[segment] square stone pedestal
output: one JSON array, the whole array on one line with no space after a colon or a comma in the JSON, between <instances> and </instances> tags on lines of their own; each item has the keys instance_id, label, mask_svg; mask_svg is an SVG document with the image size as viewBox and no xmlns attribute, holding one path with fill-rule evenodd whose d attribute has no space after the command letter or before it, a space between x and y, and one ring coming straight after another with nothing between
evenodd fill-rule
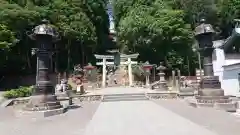
<instances>
[{"instance_id":1,"label":"square stone pedestal","mask_svg":"<svg viewBox=\"0 0 240 135\"><path fill-rule=\"evenodd\" d=\"M191 97L186 99L189 104L190 105L194 107L211 107L219 110L223 110L229 112L236 112L237 108L237 104L236 102L231 100L228 96L201 96L197 95L199 96Z\"/></svg>"},{"instance_id":2,"label":"square stone pedestal","mask_svg":"<svg viewBox=\"0 0 240 135\"><path fill-rule=\"evenodd\" d=\"M56 115L62 114L66 112L66 109L64 108L60 108L51 110L37 111L31 111L19 110L15 112L15 114L17 117L32 118L34 119L43 118Z\"/></svg>"},{"instance_id":3,"label":"square stone pedestal","mask_svg":"<svg viewBox=\"0 0 240 135\"><path fill-rule=\"evenodd\" d=\"M194 96L191 100L188 100L188 103L193 106L196 107L212 107L216 109L223 110L230 112L235 112L237 109L237 103L234 101L228 96L224 96L224 90L221 89L221 85L219 81L218 77L214 76L204 76L201 82L201 88L198 92L198 95Z\"/></svg>"}]
</instances>

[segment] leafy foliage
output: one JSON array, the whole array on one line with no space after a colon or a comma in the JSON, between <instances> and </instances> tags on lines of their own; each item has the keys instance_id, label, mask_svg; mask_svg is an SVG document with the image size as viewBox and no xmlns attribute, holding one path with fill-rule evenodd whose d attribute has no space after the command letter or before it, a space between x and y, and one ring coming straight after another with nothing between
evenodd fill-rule
<instances>
[{"instance_id":1,"label":"leafy foliage","mask_svg":"<svg viewBox=\"0 0 240 135\"><path fill-rule=\"evenodd\" d=\"M12 31L8 29L6 25L2 24L0 24L0 49L10 49L17 41L17 40L14 33Z\"/></svg>"},{"instance_id":2,"label":"leafy foliage","mask_svg":"<svg viewBox=\"0 0 240 135\"><path fill-rule=\"evenodd\" d=\"M32 85L31 87L20 87L17 89L12 89L8 91L6 91L3 95L4 97L8 99L12 98L25 97L31 96L33 89Z\"/></svg>"},{"instance_id":3,"label":"leafy foliage","mask_svg":"<svg viewBox=\"0 0 240 135\"><path fill-rule=\"evenodd\" d=\"M184 12L181 10L174 10L167 4L160 0L153 1L139 1L134 4L128 11L122 18L119 22L118 29L118 34L121 45L128 46L122 48L128 48L122 51L136 52L140 52L140 57L145 57L144 61L148 60L153 63L159 63L159 61L166 61L169 67L178 67L185 63L184 58L188 53L185 52L191 50L187 49L191 47L192 39L192 30L186 24L184 20Z\"/></svg>"},{"instance_id":4,"label":"leafy foliage","mask_svg":"<svg viewBox=\"0 0 240 135\"><path fill-rule=\"evenodd\" d=\"M108 34L109 20L106 12L106 8L108 0L0 0L0 75L18 74L22 73L25 74L34 72L36 68L36 57L31 57L30 53L36 42L30 40L26 33L39 24L41 20L45 18L50 20L51 24L58 29L62 39L55 44L58 51L54 56L53 60L57 62L55 64L57 71L63 71L70 70L72 66L80 63L83 65L95 61L93 53L105 53L106 50L112 47L109 41ZM114 9L114 17L117 34L117 43L123 53L140 53L138 61L149 61L153 64L157 64L161 61L165 62L169 69L179 68L183 73L189 70L194 71L197 66L196 54L192 50L193 38L193 30L201 17L205 17L209 23L213 24L214 28L220 34L215 38L225 38L229 36L234 25L233 19L240 17L240 0L131 0L112 0Z\"/></svg>"}]
</instances>

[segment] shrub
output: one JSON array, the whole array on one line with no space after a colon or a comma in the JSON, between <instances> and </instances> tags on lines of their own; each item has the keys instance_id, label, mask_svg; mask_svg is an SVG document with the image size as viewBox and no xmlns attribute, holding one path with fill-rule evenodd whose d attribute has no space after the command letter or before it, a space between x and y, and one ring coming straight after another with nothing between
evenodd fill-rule
<instances>
[{"instance_id":1,"label":"shrub","mask_svg":"<svg viewBox=\"0 0 240 135\"><path fill-rule=\"evenodd\" d=\"M23 86L19 87L18 89L12 89L8 91L6 91L3 95L4 97L8 99L12 98L25 97L31 96L33 90L33 86L27 87L21 87Z\"/></svg>"}]
</instances>

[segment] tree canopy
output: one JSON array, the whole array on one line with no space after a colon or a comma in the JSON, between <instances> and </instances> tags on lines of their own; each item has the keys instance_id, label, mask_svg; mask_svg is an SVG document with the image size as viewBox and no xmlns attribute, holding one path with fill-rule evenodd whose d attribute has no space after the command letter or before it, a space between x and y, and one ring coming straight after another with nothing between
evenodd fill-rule
<instances>
[{"instance_id":1,"label":"tree canopy","mask_svg":"<svg viewBox=\"0 0 240 135\"><path fill-rule=\"evenodd\" d=\"M35 47L35 42L28 37L28 33L44 19L50 20L51 24L57 29L60 34L60 40L54 45L57 51L52 58L56 63L54 67L60 71L68 71L76 64L85 64L95 61L93 53L97 53L101 54L111 47L108 36L109 32L108 28L109 24L108 16L106 10L108 0L0 0L0 67L1 75L28 73L35 72L36 61L36 57L31 55L31 49ZM197 65L197 60L196 53L192 51L192 46L194 42L193 31L201 17L205 17L208 22L212 24L214 28L218 33L217 39L227 38L230 34L234 25L234 19L239 18L240 14L240 0L131 0L112 0L114 9L114 18L117 34L117 45L123 53L140 53L138 61L150 61L150 63L157 64L163 60L169 69L181 69L184 74L193 73Z\"/></svg>"}]
</instances>

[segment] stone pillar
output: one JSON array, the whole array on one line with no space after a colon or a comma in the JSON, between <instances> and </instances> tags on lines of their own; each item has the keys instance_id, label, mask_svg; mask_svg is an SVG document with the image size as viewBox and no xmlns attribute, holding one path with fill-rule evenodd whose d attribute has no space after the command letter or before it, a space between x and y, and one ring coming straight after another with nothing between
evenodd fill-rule
<instances>
[{"instance_id":1,"label":"stone pillar","mask_svg":"<svg viewBox=\"0 0 240 135\"><path fill-rule=\"evenodd\" d=\"M129 81L129 86L133 86L133 82L132 71L132 64L131 66L132 62L131 64L131 58L128 58L128 67Z\"/></svg>"},{"instance_id":2,"label":"stone pillar","mask_svg":"<svg viewBox=\"0 0 240 135\"><path fill-rule=\"evenodd\" d=\"M102 76L102 86L103 88L106 87L106 58L103 58L103 63Z\"/></svg>"},{"instance_id":3,"label":"stone pillar","mask_svg":"<svg viewBox=\"0 0 240 135\"><path fill-rule=\"evenodd\" d=\"M146 75L146 85L148 88L150 84L149 75Z\"/></svg>"},{"instance_id":4,"label":"stone pillar","mask_svg":"<svg viewBox=\"0 0 240 135\"><path fill-rule=\"evenodd\" d=\"M174 88L176 88L176 83L175 70L173 70L172 73L172 88L176 89Z\"/></svg>"},{"instance_id":5,"label":"stone pillar","mask_svg":"<svg viewBox=\"0 0 240 135\"><path fill-rule=\"evenodd\" d=\"M179 69L177 70L177 74L178 78L177 76L178 80L177 87L179 91L181 87L181 73Z\"/></svg>"}]
</instances>

